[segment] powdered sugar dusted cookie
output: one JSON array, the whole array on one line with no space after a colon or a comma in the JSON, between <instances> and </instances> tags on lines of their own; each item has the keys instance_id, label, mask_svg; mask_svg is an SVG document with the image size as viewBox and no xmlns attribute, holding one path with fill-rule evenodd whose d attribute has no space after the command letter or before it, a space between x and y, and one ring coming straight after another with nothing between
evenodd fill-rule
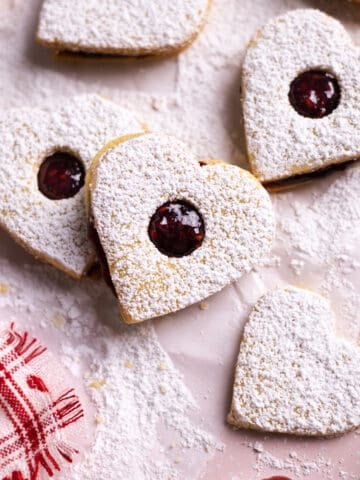
<instances>
[{"instance_id":1,"label":"powdered sugar dusted cookie","mask_svg":"<svg viewBox=\"0 0 360 480\"><path fill-rule=\"evenodd\" d=\"M164 55L178 52L188 46L198 35L204 24L209 6L210 0L174 0L170 1L152 0L90 0L45 0L41 11L37 37L38 41L45 46L49 46L59 51L66 51L129 56L152 55Z\"/></svg>"},{"instance_id":2,"label":"powdered sugar dusted cookie","mask_svg":"<svg viewBox=\"0 0 360 480\"><path fill-rule=\"evenodd\" d=\"M90 203L95 226L107 259L113 284L124 320L131 324L176 311L201 300L219 290L252 268L270 249L274 235L274 216L269 196L253 176L238 167L220 163L201 166L183 143L170 136L156 134L148 134L125 140L121 139L103 150L90 170L89 183Z\"/></svg>"},{"instance_id":3,"label":"powdered sugar dusted cookie","mask_svg":"<svg viewBox=\"0 0 360 480\"><path fill-rule=\"evenodd\" d=\"M271 21L257 33L250 43L243 66L243 106L249 159L253 173L260 181L267 183L322 169L331 165L342 163L360 156L360 115L358 94L360 85L359 74L356 67L360 51L353 44L348 34L339 22L319 11L309 9L293 11Z\"/></svg>"},{"instance_id":4,"label":"powdered sugar dusted cookie","mask_svg":"<svg viewBox=\"0 0 360 480\"><path fill-rule=\"evenodd\" d=\"M0 122L0 224L11 236L31 253L43 260L77 278L84 274L92 263L94 254L87 236L87 216L85 211L83 186L87 169L96 154L104 144L120 135L141 130L141 126L127 110L122 109L113 103L94 95L86 95L70 99L61 106L53 106L53 110L21 109L7 112Z\"/></svg>"},{"instance_id":5,"label":"powdered sugar dusted cookie","mask_svg":"<svg viewBox=\"0 0 360 480\"><path fill-rule=\"evenodd\" d=\"M245 327L236 369L232 408L227 420L235 426L270 432L315 436L334 436L353 430L360 425L360 350L348 341L335 337L335 319L327 301L318 295L302 289L290 287L273 291L263 296L255 306Z\"/></svg>"}]
</instances>

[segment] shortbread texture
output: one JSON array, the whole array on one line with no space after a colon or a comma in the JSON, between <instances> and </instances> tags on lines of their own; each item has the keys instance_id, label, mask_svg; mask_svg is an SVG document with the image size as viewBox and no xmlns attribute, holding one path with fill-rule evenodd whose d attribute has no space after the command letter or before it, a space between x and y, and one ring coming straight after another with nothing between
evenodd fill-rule
<instances>
[{"instance_id":1,"label":"shortbread texture","mask_svg":"<svg viewBox=\"0 0 360 480\"><path fill-rule=\"evenodd\" d=\"M39 191L37 178L40 165L46 157L57 151L69 152L82 161L86 171L96 154L106 142L122 134L141 131L141 126L131 113L115 104L96 95L84 95L69 99L61 105L55 104L47 110L33 109L19 109L6 112L0 121L0 225L18 242L34 255L76 278L82 277L92 263L94 254L87 235L87 216L85 210L84 189L80 190L74 197L60 200L50 200Z\"/></svg>"},{"instance_id":2,"label":"shortbread texture","mask_svg":"<svg viewBox=\"0 0 360 480\"><path fill-rule=\"evenodd\" d=\"M349 342L335 336L335 319L328 303L324 298L309 291L293 287L271 291L261 298L254 308L244 331L237 363L232 408L227 420L235 426L263 431L312 436L335 436L357 428L360 424L360 350Z\"/></svg>"},{"instance_id":3,"label":"shortbread texture","mask_svg":"<svg viewBox=\"0 0 360 480\"><path fill-rule=\"evenodd\" d=\"M317 10L307 9L293 11L271 21L254 36L249 45L243 66L242 87L244 117L249 160L254 174L261 182L270 182L317 170L358 157L360 153L360 111L358 107L360 99L360 78L357 66L360 51L353 43L342 25L336 20ZM320 119L306 118L297 113L290 103L288 96L291 82L301 73L312 69L327 71L335 76L340 86L341 92L340 104L331 114Z\"/></svg>"},{"instance_id":4,"label":"shortbread texture","mask_svg":"<svg viewBox=\"0 0 360 480\"><path fill-rule=\"evenodd\" d=\"M176 311L201 300L216 292L248 271L269 252L274 235L274 216L271 202L267 193L253 176L238 167L220 163L201 167L185 145L172 137L159 134L147 134L119 143L105 151L92 168L90 175L91 208L96 228L106 255L123 318L130 323L139 322ZM179 258L169 257L161 253L151 241L148 233L149 221L159 206L172 200L184 200L195 206L203 217L205 225L205 238L202 245L190 255Z\"/></svg>"},{"instance_id":5,"label":"shortbread texture","mask_svg":"<svg viewBox=\"0 0 360 480\"><path fill-rule=\"evenodd\" d=\"M199 33L205 22L210 0L105 0L45 0L41 11L37 36L38 42L61 51L113 54L133 56L144 55L157 55L175 53L189 45Z\"/></svg>"}]
</instances>

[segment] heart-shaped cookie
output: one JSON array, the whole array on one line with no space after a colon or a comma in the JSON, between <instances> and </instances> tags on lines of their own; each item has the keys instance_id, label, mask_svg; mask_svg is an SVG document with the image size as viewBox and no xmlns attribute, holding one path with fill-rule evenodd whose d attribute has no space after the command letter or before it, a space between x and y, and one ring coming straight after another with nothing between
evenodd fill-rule
<instances>
[{"instance_id":1,"label":"heart-shaped cookie","mask_svg":"<svg viewBox=\"0 0 360 480\"><path fill-rule=\"evenodd\" d=\"M176 311L203 299L219 290L249 270L269 251L274 235L274 217L270 197L253 176L238 167L220 163L201 166L182 142L168 136L159 134L147 134L126 140L122 139L104 149L92 166L89 177L90 204L95 226L105 253L123 317L129 323L135 323Z\"/></svg>"},{"instance_id":2,"label":"heart-shaped cookie","mask_svg":"<svg viewBox=\"0 0 360 480\"><path fill-rule=\"evenodd\" d=\"M358 107L360 83L357 66L360 52L353 44L348 34L338 21L317 10L308 9L292 11L271 21L257 33L249 45L243 67L242 88L244 116L249 160L254 174L261 182L267 183L315 171L360 157L360 111Z\"/></svg>"},{"instance_id":3,"label":"heart-shaped cookie","mask_svg":"<svg viewBox=\"0 0 360 480\"><path fill-rule=\"evenodd\" d=\"M272 291L261 298L254 308L245 327L236 369L232 407L228 419L229 423L242 428L248 428L262 431L314 436L335 436L352 430L360 426L360 350L348 341L336 337L334 316L327 301L319 295L299 288L291 287Z\"/></svg>"},{"instance_id":4,"label":"heart-shaped cookie","mask_svg":"<svg viewBox=\"0 0 360 480\"><path fill-rule=\"evenodd\" d=\"M211 0L174 0L170 1L156 0L101 0L45 0L42 7L37 35L37 40L42 44L61 51L129 56L152 55L163 55L175 53L187 47L198 35L204 24Z\"/></svg>"},{"instance_id":5,"label":"heart-shaped cookie","mask_svg":"<svg viewBox=\"0 0 360 480\"><path fill-rule=\"evenodd\" d=\"M83 186L87 169L97 152L110 140L124 134L143 130L141 125L136 121L131 113L96 95L85 95L70 99L61 105L48 110L30 109L21 109L7 112L0 122L0 224L11 236L31 253L41 259L77 278L84 274L92 263L94 256L93 250L87 235L87 216L85 210Z\"/></svg>"}]
</instances>

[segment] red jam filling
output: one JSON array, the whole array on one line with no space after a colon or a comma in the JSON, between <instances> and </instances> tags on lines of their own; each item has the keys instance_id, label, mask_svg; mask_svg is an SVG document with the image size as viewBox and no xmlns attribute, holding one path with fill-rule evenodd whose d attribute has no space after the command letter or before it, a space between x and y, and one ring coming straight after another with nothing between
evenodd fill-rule
<instances>
[{"instance_id":1,"label":"red jam filling","mask_svg":"<svg viewBox=\"0 0 360 480\"><path fill-rule=\"evenodd\" d=\"M275 476L265 479L262 480L291 480L290 478L282 476Z\"/></svg>"},{"instance_id":2,"label":"red jam filling","mask_svg":"<svg viewBox=\"0 0 360 480\"><path fill-rule=\"evenodd\" d=\"M195 250L201 246L205 236L205 227L202 217L195 207L188 202L175 200L177 201L167 202L157 209L150 221L148 232L151 240L161 253L170 257L181 257L189 255Z\"/></svg>"},{"instance_id":3,"label":"red jam filling","mask_svg":"<svg viewBox=\"0 0 360 480\"><path fill-rule=\"evenodd\" d=\"M52 200L59 200L69 198L75 196L84 185L85 177L85 172L83 164L79 159L68 153L64 152L56 152L45 159L41 165L38 174L38 188L46 197Z\"/></svg>"},{"instance_id":4,"label":"red jam filling","mask_svg":"<svg viewBox=\"0 0 360 480\"><path fill-rule=\"evenodd\" d=\"M289 96L289 100L294 109L302 116L319 119L332 113L339 106L341 94L340 87L336 78L331 74L327 72L319 70L310 70L301 74L293 80L290 86Z\"/></svg>"},{"instance_id":5,"label":"red jam filling","mask_svg":"<svg viewBox=\"0 0 360 480\"><path fill-rule=\"evenodd\" d=\"M106 283L111 289L116 296L115 288L112 281L110 271L105 252L103 248L97 231L94 225L92 218L90 218L88 226L88 236L94 247L97 257L99 263L102 271L103 277Z\"/></svg>"}]
</instances>

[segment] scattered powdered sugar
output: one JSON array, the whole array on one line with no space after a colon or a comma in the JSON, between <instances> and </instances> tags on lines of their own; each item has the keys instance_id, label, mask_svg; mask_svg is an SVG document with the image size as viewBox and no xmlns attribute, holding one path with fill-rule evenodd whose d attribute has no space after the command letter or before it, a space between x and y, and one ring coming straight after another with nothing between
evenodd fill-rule
<instances>
[{"instance_id":1,"label":"scattered powdered sugar","mask_svg":"<svg viewBox=\"0 0 360 480\"><path fill-rule=\"evenodd\" d=\"M297 259L292 259L290 262L290 266L295 274L295 275L300 276L304 267L305 263L304 261Z\"/></svg>"},{"instance_id":2,"label":"scattered powdered sugar","mask_svg":"<svg viewBox=\"0 0 360 480\"><path fill-rule=\"evenodd\" d=\"M360 306L359 284L358 273L360 265L360 256L357 245L358 240L358 226L360 222L359 184L360 180L360 165L349 167L342 175L333 175L329 181L324 181L324 186L318 189L315 183L307 188L309 201L304 202L300 195L296 193L281 194L275 197L278 214L279 235L277 248L284 248L289 256L291 268L297 268L297 281L315 289L330 299L340 320L337 328L345 332L349 337L360 341L360 328L358 317Z\"/></svg>"},{"instance_id":3,"label":"scattered powdered sugar","mask_svg":"<svg viewBox=\"0 0 360 480\"><path fill-rule=\"evenodd\" d=\"M227 0L213 0L209 23L192 47L179 57L160 62L127 65L86 62L61 63L52 61L45 50L33 45L42 0L3 0L0 4L0 42L6 47L0 51L2 107L44 106L79 93L94 92L101 93L136 111L140 120L144 119L153 130L162 130L175 135L191 147L199 158L218 158L244 166L246 161L239 95L241 65L247 43L257 29L274 16L293 8L314 6L307 0ZM272 195L279 225L274 255L263 267L223 294L238 307L237 293L241 300L251 298L252 305L261 293L275 286L290 283L306 286L328 296L337 315L337 327L352 339L360 339L358 316L360 302L359 289L358 216L359 189L355 167L290 193ZM107 315L103 308L114 301L108 294L100 294L96 285L83 300L77 301L89 286L64 280L60 274L56 282L48 267L40 266L25 270L16 264L22 252L2 242L2 257L12 262L0 264L1 300L11 292L10 310L17 321L24 313L24 321L48 337L47 343L54 342L53 350L62 353L65 362L81 381L91 385L101 409L106 402L113 404L121 389L118 382L113 395L106 380L116 368L115 351L121 356L122 341L115 349L113 337L99 320L116 316L115 305ZM257 434L268 456L263 455L261 464L255 464L258 455L244 445L245 432L221 431L229 450L233 444L233 469L227 473L232 458L227 455L218 471L219 455L208 467L209 479L217 472L219 478L260 479L283 473L284 464L316 464L319 450L324 458L332 458L334 465L314 471L314 478L358 480L359 437L352 433L341 439L313 444L299 440L277 439ZM164 430L160 430L152 452L147 438L140 436L140 444L130 435L117 435L104 413L94 413L103 433L96 439L98 456L93 462L103 462L101 471L98 463L92 471L96 480L106 475L138 479L170 478L175 469L180 477L193 480L202 463L195 467L174 441L162 441ZM360 38L360 9L342 1L318 0L315 5L345 22L355 40ZM230 374L235 358L227 359L228 352L238 348L238 337L245 319L228 308L227 313L233 329L222 355L225 359L222 377ZM211 300L211 307L204 314L207 320L217 311L223 320L220 329L217 317L215 334L220 337L228 331L219 294ZM228 404L221 409L214 405L213 424L220 431ZM138 374L153 375L160 392L169 390L169 385L159 381L158 372L140 369ZM193 426L183 431L185 444L197 441L198 434ZM156 353L159 347L149 326L142 330ZM132 381L129 372L126 387L135 392L141 380L136 373ZM206 376L208 388L217 389L215 374ZM206 322L200 342L203 351L210 324ZM142 419L152 414L152 405L142 408ZM20 294L22 282L28 283L28 295ZM77 476L90 475L80 464ZM133 358L121 357L128 367L134 363ZM111 432L113 441L111 448L105 440ZM161 398L170 411L166 394L161 393ZM46 279L39 285L35 279L41 274ZM156 462L161 448L166 448L164 455ZM291 442L285 453L279 446ZM191 371L198 364L191 356ZM183 474L184 462L192 471ZM180 323L174 321L170 328L180 328ZM289 457L289 451L298 453L298 457ZM199 445L207 445L206 435ZM70 337L76 333L78 339L73 342ZM82 381L82 372L90 372ZM40 307L33 306L37 297ZM300 470L294 476L304 477Z\"/></svg>"},{"instance_id":4,"label":"scattered powdered sugar","mask_svg":"<svg viewBox=\"0 0 360 480\"><path fill-rule=\"evenodd\" d=\"M327 459L320 455L317 455L316 459L310 462L298 457L297 452L289 452L288 458L279 458L264 449L260 452L254 449L257 454L257 462L254 469L260 472L263 467L270 467L275 470L290 472L298 477L307 477L316 473L321 473L325 476L331 478L333 465L331 460Z\"/></svg>"},{"instance_id":5,"label":"scattered powdered sugar","mask_svg":"<svg viewBox=\"0 0 360 480\"><path fill-rule=\"evenodd\" d=\"M264 445L258 442L254 443L250 442L246 445L256 453L256 463L253 468L258 474L259 478L263 477L262 473L264 469L278 472L279 475L286 476L290 475L300 479L309 478L318 478L319 474L323 478L330 480L337 478L340 480L358 480L358 475L348 473L341 468L342 461L340 460L337 474L334 474L334 463L332 459L325 456L320 452L315 455L311 461L300 455L295 451L287 449L287 454L282 457L277 456L265 449ZM246 480L242 477L234 477L230 480Z\"/></svg>"},{"instance_id":6,"label":"scattered powdered sugar","mask_svg":"<svg viewBox=\"0 0 360 480\"><path fill-rule=\"evenodd\" d=\"M1 277L8 285L8 293L0 297L0 309L2 316L10 320L14 317L18 325L37 332L70 370L80 385L84 384L95 406L94 417L95 442L81 463L76 465L71 475L72 480L82 480L132 478L137 480L194 478L201 470L204 463L218 446L213 437L203 431L191 418L197 411L194 401L168 356L159 345L152 326L127 327L117 319L116 304L106 288L90 281L76 283L45 267L24 264L12 265L3 260L0 265ZM93 409L89 407L85 411L90 415ZM107 305L102 308L99 316L99 305Z\"/></svg>"}]
</instances>

